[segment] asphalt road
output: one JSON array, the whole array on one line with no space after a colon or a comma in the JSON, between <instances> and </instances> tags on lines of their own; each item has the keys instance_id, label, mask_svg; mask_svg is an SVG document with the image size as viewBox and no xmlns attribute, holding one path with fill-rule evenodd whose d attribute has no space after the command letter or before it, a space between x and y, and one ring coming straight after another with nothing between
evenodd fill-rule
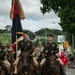
<instances>
[{"instance_id":1,"label":"asphalt road","mask_svg":"<svg viewBox=\"0 0 75 75\"><path fill-rule=\"evenodd\" d=\"M75 75L75 68L70 68L66 71L66 75Z\"/></svg>"}]
</instances>

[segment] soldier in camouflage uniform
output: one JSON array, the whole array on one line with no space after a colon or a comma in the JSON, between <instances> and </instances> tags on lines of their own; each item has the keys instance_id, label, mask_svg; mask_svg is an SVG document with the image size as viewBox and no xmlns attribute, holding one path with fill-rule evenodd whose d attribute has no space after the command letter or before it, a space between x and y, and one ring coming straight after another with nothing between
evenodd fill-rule
<instances>
[{"instance_id":1,"label":"soldier in camouflage uniform","mask_svg":"<svg viewBox=\"0 0 75 75\"><path fill-rule=\"evenodd\" d=\"M57 54L59 52L57 43L53 42L53 35L51 34L49 35L48 36L48 40L46 45L43 51L43 52L45 55L45 56L49 57L53 55L53 56ZM40 64L41 67L44 63L45 63L46 59L47 58L43 58Z\"/></svg>"},{"instance_id":2,"label":"soldier in camouflage uniform","mask_svg":"<svg viewBox=\"0 0 75 75\"><path fill-rule=\"evenodd\" d=\"M21 56L25 55L23 54L25 53L29 54L28 55L33 53L33 46L31 40L30 42L29 37L27 33L28 32L24 32L23 36L23 40L19 41L18 44L18 49L22 50L21 51L20 57ZM19 56L14 63L14 65L18 65Z\"/></svg>"},{"instance_id":3,"label":"soldier in camouflage uniform","mask_svg":"<svg viewBox=\"0 0 75 75\"><path fill-rule=\"evenodd\" d=\"M57 43L53 42L53 35L51 33L48 37L48 41L45 47L44 51L47 55L48 56L54 55L59 52Z\"/></svg>"},{"instance_id":4,"label":"soldier in camouflage uniform","mask_svg":"<svg viewBox=\"0 0 75 75\"><path fill-rule=\"evenodd\" d=\"M20 40L18 43L18 50L22 51L19 53L22 53L18 56L13 64L15 65L15 69L14 74L17 74L17 66L20 58L25 55L28 56L31 54L32 54L33 50L33 46L31 41L30 40L27 32L24 32L23 36L23 40Z\"/></svg>"}]
</instances>

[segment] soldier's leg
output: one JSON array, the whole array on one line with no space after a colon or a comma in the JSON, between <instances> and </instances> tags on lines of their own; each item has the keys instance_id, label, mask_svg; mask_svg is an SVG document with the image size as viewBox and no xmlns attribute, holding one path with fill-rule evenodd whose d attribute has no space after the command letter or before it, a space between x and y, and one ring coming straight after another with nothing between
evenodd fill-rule
<instances>
[{"instance_id":1,"label":"soldier's leg","mask_svg":"<svg viewBox=\"0 0 75 75\"><path fill-rule=\"evenodd\" d=\"M10 68L11 64L10 65L9 61L5 60L3 62L6 67Z\"/></svg>"},{"instance_id":2,"label":"soldier's leg","mask_svg":"<svg viewBox=\"0 0 75 75\"><path fill-rule=\"evenodd\" d=\"M10 75L11 71L11 63L10 65L9 61L5 60L3 62L6 67L6 71L7 69L6 73L8 73L8 75Z\"/></svg>"},{"instance_id":3,"label":"soldier's leg","mask_svg":"<svg viewBox=\"0 0 75 75\"><path fill-rule=\"evenodd\" d=\"M47 58L43 58L40 63L40 67L41 66L45 63L46 59Z\"/></svg>"},{"instance_id":4,"label":"soldier's leg","mask_svg":"<svg viewBox=\"0 0 75 75\"><path fill-rule=\"evenodd\" d=\"M14 74L17 74L17 65L15 65Z\"/></svg>"},{"instance_id":5,"label":"soldier's leg","mask_svg":"<svg viewBox=\"0 0 75 75\"><path fill-rule=\"evenodd\" d=\"M40 67L42 70L43 65L45 64L46 58L43 58L40 63Z\"/></svg>"},{"instance_id":6,"label":"soldier's leg","mask_svg":"<svg viewBox=\"0 0 75 75\"><path fill-rule=\"evenodd\" d=\"M19 60L18 56L13 64L15 65L18 65Z\"/></svg>"},{"instance_id":7,"label":"soldier's leg","mask_svg":"<svg viewBox=\"0 0 75 75\"><path fill-rule=\"evenodd\" d=\"M37 67L38 65L37 58L35 57L33 57L33 61L35 66Z\"/></svg>"},{"instance_id":8,"label":"soldier's leg","mask_svg":"<svg viewBox=\"0 0 75 75\"><path fill-rule=\"evenodd\" d=\"M17 57L14 63L13 63L15 67L14 72L14 74L17 74L17 67L19 60L19 58Z\"/></svg>"}]
</instances>

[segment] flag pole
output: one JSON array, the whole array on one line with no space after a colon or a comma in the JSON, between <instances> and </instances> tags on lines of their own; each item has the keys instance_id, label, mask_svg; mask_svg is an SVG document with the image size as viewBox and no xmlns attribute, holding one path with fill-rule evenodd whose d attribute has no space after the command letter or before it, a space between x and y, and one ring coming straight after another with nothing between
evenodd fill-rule
<instances>
[{"instance_id":1,"label":"flag pole","mask_svg":"<svg viewBox=\"0 0 75 75\"><path fill-rule=\"evenodd\" d=\"M13 55L14 61L17 57L17 53L18 47L18 39L20 39L20 36L17 35L17 32L22 32L23 31L22 28L21 23L21 19L24 19L25 17L22 5L20 1L21 0L10 0L12 1L11 4L10 17L11 20L12 18L12 48L14 52L13 51ZM14 9L15 9L15 10L14 11ZM16 15L16 13L17 13L17 14ZM16 53L16 54L15 55L15 53Z\"/></svg>"},{"instance_id":2,"label":"flag pole","mask_svg":"<svg viewBox=\"0 0 75 75\"><path fill-rule=\"evenodd\" d=\"M17 57L18 45L18 40L17 37L18 39L17 35L19 34L22 34L23 36L23 32L16 32L16 60L18 56Z\"/></svg>"},{"instance_id":3,"label":"flag pole","mask_svg":"<svg viewBox=\"0 0 75 75\"><path fill-rule=\"evenodd\" d=\"M17 34L16 32L16 58L17 60L17 55L18 45Z\"/></svg>"}]
</instances>

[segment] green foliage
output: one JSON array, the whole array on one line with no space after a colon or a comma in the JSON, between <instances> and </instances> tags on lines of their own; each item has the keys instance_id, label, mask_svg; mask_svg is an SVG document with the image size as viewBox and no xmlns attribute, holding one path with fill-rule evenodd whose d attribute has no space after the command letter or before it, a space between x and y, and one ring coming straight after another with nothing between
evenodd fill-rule
<instances>
[{"instance_id":1,"label":"green foliage","mask_svg":"<svg viewBox=\"0 0 75 75\"><path fill-rule=\"evenodd\" d=\"M71 10L71 8L67 7L65 8L62 10L60 10L62 11L58 13L60 14L58 14L60 18L61 23L60 24L63 29L63 31L66 31L70 33L74 33L75 31L75 19L74 21L75 17L75 10Z\"/></svg>"},{"instance_id":2,"label":"green foliage","mask_svg":"<svg viewBox=\"0 0 75 75\"><path fill-rule=\"evenodd\" d=\"M33 43L36 45L38 45L38 42L41 41L43 42L43 45L45 45L47 38L46 39L47 35L51 34L55 34L53 35L56 36L62 34L62 31L60 30L50 29L44 28L46 29L42 29L36 32L35 31L36 35L36 36L40 36L42 38L35 40L37 41ZM11 43L12 42L11 37L12 39L12 36L8 34L6 30L0 30L0 41L4 44L2 45L6 45L9 41ZM24 30L22 31L27 31L29 35L30 39L32 37L32 33L34 32L32 32L28 30Z\"/></svg>"},{"instance_id":3,"label":"green foliage","mask_svg":"<svg viewBox=\"0 0 75 75\"><path fill-rule=\"evenodd\" d=\"M47 39L45 38L41 38L39 39L38 39L34 42L33 43L34 46L38 46L39 41L41 41L44 47L47 41Z\"/></svg>"},{"instance_id":4,"label":"green foliage","mask_svg":"<svg viewBox=\"0 0 75 75\"><path fill-rule=\"evenodd\" d=\"M46 12L49 12L53 10L60 18L60 23L59 23L63 30L64 31L71 33L74 33L75 31L75 0L40 0L42 5L44 6L40 8L42 9L41 10L44 15Z\"/></svg>"},{"instance_id":5,"label":"green foliage","mask_svg":"<svg viewBox=\"0 0 75 75\"><path fill-rule=\"evenodd\" d=\"M36 31L36 35L43 36L48 36L49 34L58 35L59 35L63 32L61 30L53 29L52 29L44 28L46 29L42 29L38 31Z\"/></svg>"},{"instance_id":6,"label":"green foliage","mask_svg":"<svg viewBox=\"0 0 75 75\"><path fill-rule=\"evenodd\" d=\"M40 35L40 38L36 40L33 44L36 46L37 46L39 41L40 41L44 44L42 45L45 46L47 42L47 36L51 34L53 34L55 39L54 40L56 43L57 41L57 36L62 34L62 31L61 30L51 29L46 28L42 29L38 31L36 31L36 35L39 37Z\"/></svg>"},{"instance_id":7,"label":"green foliage","mask_svg":"<svg viewBox=\"0 0 75 75\"><path fill-rule=\"evenodd\" d=\"M5 30L0 29L0 32L1 34L7 31L4 29Z\"/></svg>"},{"instance_id":8,"label":"green foliage","mask_svg":"<svg viewBox=\"0 0 75 75\"><path fill-rule=\"evenodd\" d=\"M0 41L1 41L3 45L6 45L9 41L11 44L11 35L10 35L7 33L0 33Z\"/></svg>"}]
</instances>

